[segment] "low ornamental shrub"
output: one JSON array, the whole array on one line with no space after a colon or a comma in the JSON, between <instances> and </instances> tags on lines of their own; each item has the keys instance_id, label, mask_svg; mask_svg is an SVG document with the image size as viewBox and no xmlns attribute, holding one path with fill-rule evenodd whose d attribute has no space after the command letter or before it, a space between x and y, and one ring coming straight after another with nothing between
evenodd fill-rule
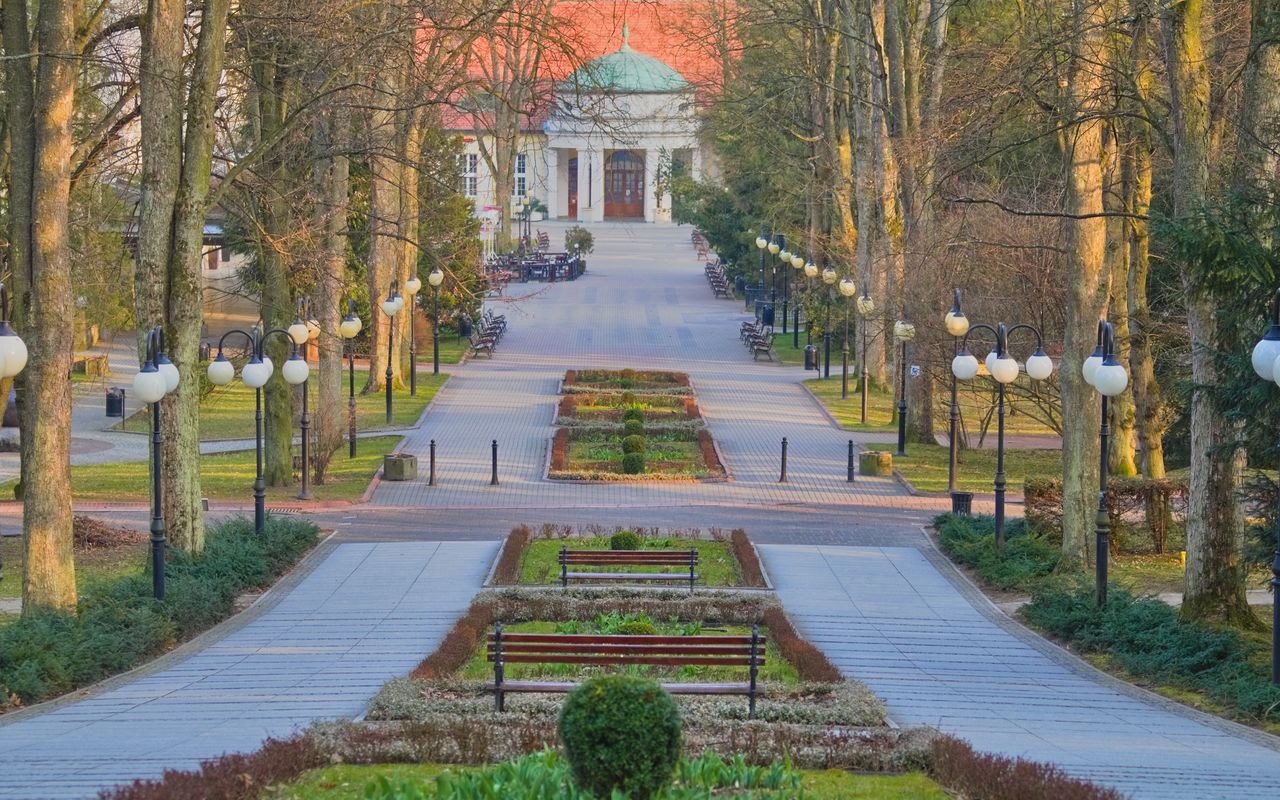
<instances>
[{"instance_id":1,"label":"low ornamental shrub","mask_svg":"<svg viewBox=\"0 0 1280 800\"><path fill-rule=\"evenodd\" d=\"M758 555L744 530L739 528L731 531L730 537L731 547L741 571L744 585L754 588L766 588L762 566L759 561Z\"/></svg>"},{"instance_id":2,"label":"low ornamental shrub","mask_svg":"<svg viewBox=\"0 0 1280 800\"><path fill-rule=\"evenodd\" d=\"M628 436L641 435L644 431L644 425L643 420L637 419L624 420L623 426L625 434Z\"/></svg>"},{"instance_id":3,"label":"low ornamental shrub","mask_svg":"<svg viewBox=\"0 0 1280 800\"><path fill-rule=\"evenodd\" d=\"M994 523L992 517L943 514L935 519L934 526L938 532L941 548L954 560L972 569L982 583L995 588L1009 590L1031 590L1035 585L1053 572L1060 556L1060 547L1048 538L1039 534L1029 532L1024 520L1007 520L1005 528L1005 546L1003 555L995 554Z\"/></svg>"},{"instance_id":4,"label":"low ornamental shrub","mask_svg":"<svg viewBox=\"0 0 1280 800\"><path fill-rule=\"evenodd\" d=\"M568 469L568 458L570 442L570 431L566 428L558 428L553 436L552 443L552 448L549 469L553 471L562 471Z\"/></svg>"},{"instance_id":5,"label":"low ornamental shrub","mask_svg":"<svg viewBox=\"0 0 1280 800\"><path fill-rule=\"evenodd\" d=\"M636 532L629 530L622 530L612 535L610 539L610 549L617 550L625 550L632 551L641 549L642 545L642 539Z\"/></svg>"},{"instance_id":6,"label":"low ornamental shrub","mask_svg":"<svg viewBox=\"0 0 1280 800\"><path fill-rule=\"evenodd\" d=\"M229 754L201 762L200 768L192 770L166 770L160 779L140 780L99 794L100 800L171 800L175 798L200 798L204 800L254 800L260 797L267 787L292 781L308 770L324 766L329 760L314 739L305 733L286 739L267 739L258 750L244 754Z\"/></svg>"},{"instance_id":7,"label":"low ornamental shrub","mask_svg":"<svg viewBox=\"0 0 1280 800\"><path fill-rule=\"evenodd\" d=\"M1251 660L1251 648L1235 630L1213 628L1180 619L1175 609L1155 598L1136 598L1127 592L1111 589L1105 609L1097 609L1093 587L1080 586L1039 591L1020 612L1029 623L1083 652L1106 653L1114 664L1137 678L1199 690L1230 711L1254 721L1280 722L1280 686L1272 685L1263 667Z\"/></svg>"},{"instance_id":8,"label":"low ornamental shrub","mask_svg":"<svg viewBox=\"0 0 1280 800\"><path fill-rule=\"evenodd\" d=\"M615 790L621 790L634 800L645 800L668 786L681 752L682 733L679 713L675 700L652 679L620 675L598 677L587 681L566 697L559 721L559 731L576 784L600 797L610 797Z\"/></svg>"},{"instance_id":9,"label":"low ornamental shrub","mask_svg":"<svg viewBox=\"0 0 1280 800\"><path fill-rule=\"evenodd\" d=\"M513 585L518 583L521 562L524 552L532 538L532 533L526 525L521 525L512 529L504 542L493 576L493 583L497 585Z\"/></svg>"},{"instance_id":10,"label":"low ornamental shrub","mask_svg":"<svg viewBox=\"0 0 1280 800\"><path fill-rule=\"evenodd\" d=\"M638 453L642 454L646 452L646 441L644 437L640 435L627 435L621 442L623 454Z\"/></svg>"},{"instance_id":11,"label":"low ornamental shrub","mask_svg":"<svg viewBox=\"0 0 1280 800\"><path fill-rule=\"evenodd\" d=\"M640 474L645 472L645 455L642 453L630 453L624 455L622 461L623 474Z\"/></svg>"},{"instance_id":12,"label":"low ornamental shrub","mask_svg":"<svg viewBox=\"0 0 1280 800\"><path fill-rule=\"evenodd\" d=\"M573 395L564 395L559 402L557 412L558 416L567 417L572 417L576 411L577 403L577 397Z\"/></svg>"},{"instance_id":13,"label":"low ornamental shrub","mask_svg":"<svg viewBox=\"0 0 1280 800\"><path fill-rule=\"evenodd\" d=\"M726 475L727 471L720 459L712 438L709 432L704 429L700 429L697 434L697 443L704 462L707 467L712 470Z\"/></svg>"},{"instance_id":14,"label":"low ornamental shrub","mask_svg":"<svg viewBox=\"0 0 1280 800\"><path fill-rule=\"evenodd\" d=\"M931 777L958 796L988 800L1124 800L1120 792L1071 777L1055 766L1018 758L1014 759L976 752L968 743L950 736L939 736L931 744Z\"/></svg>"},{"instance_id":15,"label":"low ornamental shrub","mask_svg":"<svg viewBox=\"0 0 1280 800\"><path fill-rule=\"evenodd\" d=\"M197 556L170 549L166 569L167 589L164 601L154 601L150 574L140 572L91 586L80 594L76 615L50 610L30 614L0 628L0 701L26 704L48 699L131 668L200 633L234 612L234 600L243 592L265 586L288 569L318 540L318 528L307 521L269 517L263 535L255 535L253 520L233 519L210 530L203 553Z\"/></svg>"},{"instance_id":16,"label":"low ornamental shrub","mask_svg":"<svg viewBox=\"0 0 1280 800\"><path fill-rule=\"evenodd\" d=\"M617 633L623 635L636 635L653 636L658 634L657 628L651 621L642 619L637 619L624 622L615 629Z\"/></svg>"},{"instance_id":17,"label":"low ornamental shrub","mask_svg":"<svg viewBox=\"0 0 1280 800\"><path fill-rule=\"evenodd\" d=\"M698 405L694 398L685 398L684 403L684 410L686 417L693 419L702 417Z\"/></svg>"},{"instance_id":18,"label":"low ornamental shrub","mask_svg":"<svg viewBox=\"0 0 1280 800\"><path fill-rule=\"evenodd\" d=\"M645 416L644 411L639 408L631 407L624 410L621 418L624 423L628 421L633 420L643 423Z\"/></svg>"}]
</instances>

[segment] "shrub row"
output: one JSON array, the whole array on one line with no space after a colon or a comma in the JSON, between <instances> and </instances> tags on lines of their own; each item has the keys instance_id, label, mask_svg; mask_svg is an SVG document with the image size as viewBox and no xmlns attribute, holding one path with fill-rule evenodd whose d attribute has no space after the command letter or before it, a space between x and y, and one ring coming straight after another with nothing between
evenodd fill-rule
<instances>
[{"instance_id":1,"label":"shrub row","mask_svg":"<svg viewBox=\"0 0 1280 800\"><path fill-rule=\"evenodd\" d=\"M307 770L323 766L330 760L314 737L303 734L284 739L267 739L258 750L247 754L229 754L201 762L200 768L192 770L166 770L159 779L139 780L112 790L104 790L99 795L100 800L172 800L176 798L200 798L204 800L255 800L274 784L291 782Z\"/></svg>"},{"instance_id":2,"label":"shrub row","mask_svg":"<svg viewBox=\"0 0 1280 800\"><path fill-rule=\"evenodd\" d=\"M1053 573L1061 553L1060 547L1046 536L1029 531L1024 520L1007 520L1005 527L1005 544L1003 556L995 553L993 518L979 515L970 517L942 514L934 520L941 548L954 560L972 569L982 583L998 589L1031 591L1043 578Z\"/></svg>"},{"instance_id":3,"label":"shrub row","mask_svg":"<svg viewBox=\"0 0 1280 800\"><path fill-rule=\"evenodd\" d=\"M950 736L940 736L932 742L930 774L936 781L961 797L996 800L1123 800L1120 792L1068 776L1055 766L1018 758L1012 759L1001 756L978 753L966 742Z\"/></svg>"},{"instance_id":4,"label":"shrub row","mask_svg":"<svg viewBox=\"0 0 1280 800\"><path fill-rule=\"evenodd\" d=\"M76 615L50 610L35 611L0 629L0 699L7 699L10 705L45 700L134 667L205 630L233 613L235 598L245 591L265 586L288 569L317 542L318 528L309 522L271 516L262 535L255 534L252 520L234 519L210 530L204 551L199 557L170 549L166 570L166 595L163 601L153 599L151 575L140 573L95 585L81 593Z\"/></svg>"},{"instance_id":5,"label":"shrub row","mask_svg":"<svg viewBox=\"0 0 1280 800\"><path fill-rule=\"evenodd\" d=\"M518 584L521 561L525 550L532 539L532 533L526 525L521 525L512 529L504 541L493 575L493 583L497 585L513 585Z\"/></svg>"},{"instance_id":6,"label":"shrub row","mask_svg":"<svg viewBox=\"0 0 1280 800\"><path fill-rule=\"evenodd\" d=\"M741 570L744 586L755 588L766 588L766 583L758 554L746 534L745 530L739 528L731 531L730 540L732 551Z\"/></svg>"},{"instance_id":7,"label":"shrub row","mask_svg":"<svg viewBox=\"0 0 1280 800\"><path fill-rule=\"evenodd\" d=\"M1020 612L1029 623L1085 653L1106 653L1115 665L1138 678L1201 691L1232 713L1254 721L1280 722L1280 686L1271 684L1262 667L1251 661L1251 646L1234 630L1213 628L1180 619L1176 610L1156 598L1135 598L1131 594L1112 588L1105 609L1097 608L1092 585L1066 588L1054 588L1038 593Z\"/></svg>"},{"instance_id":8,"label":"shrub row","mask_svg":"<svg viewBox=\"0 0 1280 800\"><path fill-rule=\"evenodd\" d=\"M607 383L612 381L613 376L617 376L618 381L629 381L633 383L660 383L667 386L688 387L690 383L688 375L682 372L637 370L628 368L620 370L567 370L563 382L565 386L596 383Z\"/></svg>"},{"instance_id":9,"label":"shrub row","mask_svg":"<svg viewBox=\"0 0 1280 800\"><path fill-rule=\"evenodd\" d=\"M1112 543L1113 552L1120 552L1126 547L1162 553L1169 547L1171 535L1178 533L1184 525L1187 507L1188 485L1185 481L1156 480L1141 478L1112 478L1108 480L1106 500L1113 530ZM1034 530L1060 536L1063 511L1062 483L1060 479L1028 479L1024 484L1025 515Z\"/></svg>"}]
</instances>

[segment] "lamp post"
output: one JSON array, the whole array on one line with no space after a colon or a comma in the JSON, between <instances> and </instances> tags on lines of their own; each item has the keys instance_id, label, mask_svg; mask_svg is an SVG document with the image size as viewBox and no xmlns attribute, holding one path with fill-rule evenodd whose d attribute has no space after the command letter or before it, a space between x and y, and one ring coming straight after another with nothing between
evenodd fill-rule
<instances>
[{"instance_id":1,"label":"lamp post","mask_svg":"<svg viewBox=\"0 0 1280 800\"><path fill-rule=\"evenodd\" d=\"M439 320L439 291L444 279L444 274L437 265L428 276L428 282L432 288L433 294L432 312L433 316L432 324L433 338L433 375L439 375L439 338L438 334Z\"/></svg>"},{"instance_id":2,"label":"lamp post","mask_svg":"<svg viewBox=\"0 0 1280 800\"><path fill-rule=\"evenodd\" d=\"M755 244L760 253L760 260L758 286L763 290L764 280L765 253L771 243L769 238L766 237L764 229L762 228L760 234L755 240Z\"/></svg>"},{"instance_id":3,"label":"lamp post","mask_svg":"<svg viewBox=\"0 0 1280 800\"><path fill-rule=\"evenodd\" d=\"M300 297L297 304L299 311L297 318L287 329L287 333L296 351L283 367L286 375L297 368L294 360L299 360L306 366L306 345L319 338L319 323L310 317L308 301ZM302 460L301 477L301 487L297 499L306 500L313 499L309 490L310 473L310 447L309 430L310 426L308 382L305 377L301 380L302 390L302 406L300 419ZM301 321L305 316L306 322Z\"/></svg>"},{"instance_id":4,"label":"lamp post","mask_svg":"<svg viewBox=\"0 0 1280 800\"><path fill-rule=\"evenodd\" d=\"M776 306L777 283L777 279L779 268L779 263L789 264L791 255L789 251L785 249L785 234L777 234L776 238L779 249L778 251L773 251L776 257L771 270L770 289L770 302Z\"/></svg>"},{"instance_id":5,"label":"lamp post","mask_svg":"<svg viewBox=\"0 0 1280 800\"><path fill-rule=\"evenodd\" d=\"M956 445L959 414L957 377L953 371L951 378L950 397L948 483L948 492L952 501L952 514L957 513L956 484L955 478L957 450ZM960 339L969 331L969 321L961 309L961 289L955 288L953 305L943 319L947 332L953 336L953 358L959 353Z\"/></svg>"},{"instance_id":6,"label":"lamp post","mask_svg":"<svg viewBox=\"0 0 1280 800\"><path fill-rule=\"evenodd\" d=\"M1280 383L1280 310L1280 289L1276 289L1272 297L1269 308L1269 326L1262 339L1258 341L1253 350L1251 360L1256 373L1265 380ZM1280 595L1280 526L1279 522L1276 534L1276 548L1271 567L1273 576L1270 582L1273 598L1272 671L1271 678L1273 684L1280 684L1280 603L1275 600Z\"/></svg>"},{"instance_id":7,"label":"lamp post","mask_svg":"<svg viewBox=\"0 0 1280 800\"><path fill-rule=\"evenodd\" d=\"M855 308L861 319L860 327L861 331L860 386L861 399L860 422L865 425L867 421L867 403L868 381L867 358L867 326L871 315L875 313L876 307L874 302L869 293L868 286L864 280L862 294L856 299Z\"/></svg>"},{"instance_id":8,"label":"lamp post","mask_svg":"<svg viewBox=\"0 0 1280 800\"><path fill-rule=\"evenodd\" d=\"M348 405L349 427L349 457L355 459L357 452L356 406L354 395L354 340L362 328L362 322L356 313L354 300L348 297L348 314L341 322L339 326L339 332L343 339L346 346L349 371L349 400Z\"/></svg>"},{"instance_id":9,"label":"lamp post","mask_svg":"<svg viewBox=\"0 0 1280 800\"><path fill-rule=\"evenodd\" d=\"M842 383L841 400L848 399L849 337L849 305L846 301L844 311L844 332L842 340ZM840 280L838 287L840 294L847 300L857 294L857 287L853 280L847 277Z\"/></svg>"},{"instance_id":10,"label":"lamp post","mask_svg":"<svg viewBox=\"0 0 1280 800\"><path fill-rule=\"evenodd\" d=\"M907 375L907 345L915 336L915 326L905 319L905 308L902 317L894 325L894 337L900 342L900 383L898 409L898 426L897 455L906 456L906 421L907 405L906 401Z\"/></svg>"},{"instance_id":11,"label":"lamp post","mask_svg":"<svg viewBox=\"0 0 1280 800\"><path fill-rule=\"evenodd\" d=\"M385 373L385 405L386 423L389 427L392 423L393 413L392 383L393 379L393 365L392 361L395 317L404 305L404 300L398 290L398 285L396 281L392 281L387 295L381 304L381 309L388 318L388 344L387 363Z\"/></svg>"},{"instance_id":12,"label":"lamp post","mask_svg":"<svg viewBox=\"0 0 1280 800\"><path fill-rule=\"evenodd\" d=\"M166 528L162 512L162 442L160 401L179 387L179 372L163 351L163 328L157 325L147 332L144 360L134 378L132 388L135 396L151 406L151 433L152 455L151 474L152 502L150 532L154 598L161 601L165 595Z\"/></svg>"},{"instance_id":13,"label":"lamp post","mask_svg":"<svg viewBox=\"0 0 1280 800\"><path fill-rule=\"evenodd\" d=\"M832 267L828 266L822 272L822 281L827 286L825 302L826 317L823 330L824 359L823 372L823 379L830 378L830 325L831 307L833 299L833 287L837 281L838 275Z\"/></svg>"},{"instance_id":14,"label":"lamp post","mask_svg":"<svg viewBox=\"0 0 1280 800\"><path fill-rule=\"evenodd\" d=\"M767 243L767 251L771 254L776 256L781 252L783 245L781 240L783 235L779 234L775 237L772 235ZM760 294L762 300L765 286L764 279L764 258L762 253L761 270Z\"/></svg>"},{"instance_id":15,"label":"lamp post","mask_svg":"<svg viewBox=\"0 0 1280 800\"><path fill-rule=\"evenodd\" d=\"M416 396L416 337L414 312L417 302L418 293L421 288L422 283L415 273L405 283L405 291L408 295L409 314L408 319L410 363L410 396Z\"/></svg>"},{"instance_id":16,"label":"lamp post","mask_svg":"<svg viewBox=\"0 0 1280 800\"><path fill-rule=\"evenodd\" d=\"M792 302L793 314L792 326L793 344L793 349L799 349L798 341L801 304L798 298ZM791 263L793 270L796 274L796 281L802 273L807 260L799 256L793 256Z\"/></svg>"},{"instance_id":17,"label":"lamp post","mask_svg":"<svg viewBox=\"0 0 1280 800\"><path fill-rule=\"evenodd\" d=\"M8 316L9 300L8 289L0 282L0 378L13 378L22 371L28 361L28 351L25 343L10 324ZM0 559L0 580L3 576L3 561Z\"/></svg>"},{"instance_id":18,"label":"lamp post","mask_svg":"<svg viewBox=\"0 0 1280 800\"><path fill-rule=\"evenodd\" d=\"M969 380L977 376L979 365L977 359L967 351L967 339L976 329L991 332L995 338L995 347L986 358L986 368L998 387L998 420L997 463L994 485L996 503L995 514L995 545L997 554L1002 554L1004 546L1004 515L1005 497L1004 448L1005 386L1017 378L1019 371L1018 362L1008 354L1007 343L1010 334L1023 329L1030 331L1036 338L1036 350L1026 361L1025 369L1030 378L1037 381L1046 379L1052 374L1053 362L1044 352L1041 332L1032 325L1018 324L1008 328L1002 321L995 327L982 323L971 325L962 338L960 348L952 362L952 373L960 380Z\"/></svg>"},{"instance_id":19,"label":"lamp post","mask_svg":"<svg viewBox=\"0 0 1280 800\"><path fill-rule=\"evenodd\" d=\"M255 439L256 473L254 485L255 531L261 535L265 525L265 481L263 471L263 432L262 389L275 371L270 358L264 355L263 346L268 337L277 335L286 337L291 346L291 354L281 372L285 380L290 385L305 384L310 373L307 362L299 353L299 342L294 330L274 329L264 332L255 325L251 332L233 328L223 334L218 341L217 354L206 369L211 384L220 386L229 384L235 377L235 367L224 355L225 340L234 334L244 336L250 345L250 358L241 370L241 378L245 385L255 390ZM306 474L306 464L304 455L304 482Z\"/></svg>"},{"instance_id":20,"label":"lamp post","mask_svg":"<svg viewBox=\"0 0 1280 800\"><path fill-rule=\"evenodd\" d=\"M1098 343L1094 354L1087 358L1082 365L1082 373L1086 381L1098 391L1101 397L1099 476L1099 492L1096 522L1096 541L1095 574L1098 607L1106 606L1107 595L1110 522L1106 501L1109 453L1109 399L1124 391L1128 381L1127 373L1114 354L1114 332L1111 324L1103 319L1098 326ZM1099 349L1102 357L1096 357Z\"/></svg>"}]
</instances>

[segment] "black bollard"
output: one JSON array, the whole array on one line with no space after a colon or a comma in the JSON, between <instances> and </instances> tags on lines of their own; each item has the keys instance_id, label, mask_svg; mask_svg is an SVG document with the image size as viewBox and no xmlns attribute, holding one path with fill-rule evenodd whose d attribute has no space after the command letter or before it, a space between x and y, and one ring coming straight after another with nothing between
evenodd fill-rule
<instances>
[{"instance_id":1,"label":"black bollard","mask_svg":"<svg viewBox=\"0 0 1280 800\"><path fill-rule=\"evenodd\" d=\"M781 472L779 482L782 483L787 483L787 462L788 442L786 437L783 437L781 444Z\"/></svg>"},{"instance_id":2,"label":"black bollard","mask_svg":"<svg viewBox=\"0 0 1280 800\"><path fill-rule=\"evenodd\" d=\"M492 472L490 485L499 485L498 474L498 443L495 438L492 442Z\"/></svg>"},{"instance_id":3,"label":"black bollard","mask_svg":"<svg viewBox=\"0 0 1280 800\"><path fill-rule=\"evenodd\" d=\"M855 481L854 441L849 439L848 444L847 469L847 482L851 483Z\"/></svg>"},{"instance_id":4,"label":"black bollard","mask_svg":"<svg viewBox=\"0 0 1280 800\"><path fill-rule=\"evenodd\" d=\"M436 442L433 438L430 442L429 475L428 486L436 486Z\"/></svg>"}]
</instances>

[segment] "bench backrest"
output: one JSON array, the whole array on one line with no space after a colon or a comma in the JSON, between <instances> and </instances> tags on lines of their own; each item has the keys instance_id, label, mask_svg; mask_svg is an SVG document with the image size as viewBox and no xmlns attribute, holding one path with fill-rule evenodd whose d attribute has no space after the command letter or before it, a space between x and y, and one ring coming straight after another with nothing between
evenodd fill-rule
<instances>
[{"instance_id":1,"label":"bench backrest","mask_svg":"<svg viewBox=\"0 0 1280 800\"><path fill-rule=\"evenodd\" d=\"M499 652L503 663L565 663L595 665L636 664L675 666L694 665L760 667L765 663L765 637L753 631L751 635L720 636L604 635L505 633L498 628L487 637L487 661L496 662Z\"/></svg>"},{"instance_id":2,"label":"bench backrest","mask_svg":"<svg viewBox=\"0 0 1280 800\"><path fill-rule=\"evenodd\" d=\"M562 566L576 564L602 566L613 565L644 566L669 566L673 565L691 567L698 563L697 549L678 550L571 550L563 547L559 554L559 562Z\"/></svg>"}]
</instances>

